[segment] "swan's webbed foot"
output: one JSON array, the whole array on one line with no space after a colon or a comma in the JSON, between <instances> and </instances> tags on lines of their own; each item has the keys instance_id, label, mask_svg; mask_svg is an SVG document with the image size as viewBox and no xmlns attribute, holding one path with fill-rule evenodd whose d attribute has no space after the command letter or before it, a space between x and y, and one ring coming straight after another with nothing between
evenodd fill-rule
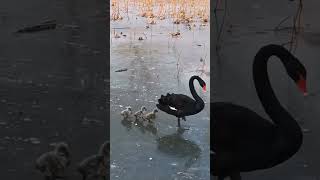
<instances>
[{"instance_id":1,"label":"swan's webbed foot","mask_svg":"<svg viewBox=\"0 0 320 180\"><path fill-rule=\"evenodd\" d=\"M184 117L181 118L185 121L186 121L186 118Z\"/></svg>"}]
</instances>

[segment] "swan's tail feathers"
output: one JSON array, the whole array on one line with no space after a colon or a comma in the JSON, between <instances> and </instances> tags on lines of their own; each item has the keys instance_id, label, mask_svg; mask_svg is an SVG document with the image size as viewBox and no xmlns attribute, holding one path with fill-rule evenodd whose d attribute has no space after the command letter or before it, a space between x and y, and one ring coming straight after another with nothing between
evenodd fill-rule
<instances>
[{"instance_id":1,"label":"swan's tail feathers","mask_svg":"<svg viewBox=\"0 0 320 180\"><path fill-rule=\"evenodd\" d=\"M161 95L160 99L158 99L159 104L166 105L170 105L175 101L174 94L170 94L168 92L166 96L162 95Z\"/></svg>"},{"instance_id":2,"label":"swan's tail feathers","mask_svg":"<svg viewBox=\"0 0 320 180\"><path fill-rule=\"evenodd\" d=\"M176 109L172 108L174 105L176 98L175 99L175 94L172 93L172 94L167 93L164 97L164 95L161 95L160 99L158 99L158 104L156 105L159 110L160 108L160 110L172 115L177 116L178 116L178 111Z\"/></svg>"},{"instance_id":3,"label":"swan's tail feathers","mask_svg":"<svg viewBox=\"0 0 320 180\"><path fill-rule=\"evenodd\" d=\"M163 96L162 94L160 99L158 99L158 102L163 105L166 105L167 103L167 96Z\"/></svg>"},{"instance_id":4,"label":"swan's tail feathers","mask_svg":"<svg viewBox=\"0 0 320 180\"><path fill-rule=\"evenodd\" d=\"M156 104L156 107L161 110L164 111L168 110L167 109L167 106L160 102L160 99L158 100L159 104Z\"/></svg>"}]
</instances>

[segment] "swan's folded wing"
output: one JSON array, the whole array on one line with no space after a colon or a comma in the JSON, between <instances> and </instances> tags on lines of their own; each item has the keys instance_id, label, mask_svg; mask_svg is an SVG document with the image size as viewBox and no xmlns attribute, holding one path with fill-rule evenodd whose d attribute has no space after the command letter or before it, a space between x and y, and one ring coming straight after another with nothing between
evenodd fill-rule
<instances>
[{"instance_id":1,"label":"swan's folded wing","mask_svg":"<svg viewBox=\"0 0 320 180\"><path fill-rule=\"evenodd\" d=\"M169 102L169 105L177 109L185 109L185 108L190 106L190 104L193 108L193 105L195 102L196 101L188 96L181 94L176 94L173 96L171 96L171 98Z\"/></svg>"},{"instance_id":2,"label":"swan's folded wing","mask_svg":"<svg viewBox=\"0 0 320 180\"><path fill-rule=\"evenodd\" d=\"M157 104L156 105L159 110L160 108L160 110L172 115L177 116L178 116L178 112L176 111L171 109L169 105Z\"/></svg>"},{"instance_id":3,"label":"swan's folded wing","mask_svg":"<svg viewBox=\"0 0 320 180\"><path fill-rule=\"evenodd\" d=\"M160 103L172 106L173 107L181 107L186 103L194 102L195 101L191 98L185 95L181 94L177 94L171 93L173 94L168 94L165 96L161 96L161 98L159 100Z\"/></svg>"},{"instance_id":4,"label":"swan's folded wing","mask_svg":"<svg viewBox=\"0 0 320 180\"><path fill-rule=\"evenodd\" d=\"M160 99L158 99L159 105L163 106L160 108L159 109L173 115L177 116L180 111L181 114L181 110L185 110L191 107L192 109L194 106L195 100L183 94L176 94L172 93L172 94L167 93L166 97L165 95L164 97L162 94ZM174 110L175 108L178 112L177 112ZM171 108L170 107L174 108L174 109L169 109Z\"/></svg>"}]
</instances>

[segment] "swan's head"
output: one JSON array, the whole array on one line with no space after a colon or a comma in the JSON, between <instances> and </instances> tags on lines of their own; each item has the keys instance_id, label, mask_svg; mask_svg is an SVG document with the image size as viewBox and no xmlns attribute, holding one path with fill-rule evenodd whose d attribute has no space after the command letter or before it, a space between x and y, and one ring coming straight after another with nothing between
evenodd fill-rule
<instances>
[{"instance_id":1,"label":"swan's head","mask_svg":"<svg viewBox=\"0 0 320 180\"><path fill-rule=\"evenodd\" d=\"M307 95L307 89L306 82L307 74L306 70L304 66L297 58L293 57L292 60L288 61L288 62L286 65L286 67L288 74L294 81L300 90L304 95Z\"/></svg>"},{"instance_id":2,"label":"swan's head","mask_svg":"<svg viewBox=\"0 0 320 180\"><path fill-rule=\"evenodd\" d=\"M204 92L206 92L206 84L204 83L205 84L200 86L202 87Z\"/></svg>"},{"instance_id":3,"label":"swan's head","mask_svg":"<svg viewBox=\"0 0 320 180\"><path fill-rule=\"evenodd\" d=\"M206 91L206 84L204 80L198 76L192 76L190 79L190 80L195 79L197 79L204 92Z\"/></svg>"}]
</instances>

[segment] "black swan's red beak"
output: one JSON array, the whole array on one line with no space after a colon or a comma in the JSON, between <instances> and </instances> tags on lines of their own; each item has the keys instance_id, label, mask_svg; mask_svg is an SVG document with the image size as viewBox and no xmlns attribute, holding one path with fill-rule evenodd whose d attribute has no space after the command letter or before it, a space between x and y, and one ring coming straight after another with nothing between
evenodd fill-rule
<instances>
[{"instance_id":1,"label":"black swan's red beak","mask_svg":"<svg viewBox=\"0 0 320 180\"><path fill-rule=\"evenodd\" d=\"M302 75L298 81L297 80L297 85L300 90L303 94L305 96L307 96L308 95L307 90L306 81L304 77L303 79Z\"/></svg>"},{"instance_id":2,"label":"black swan's red beak","mask_svg":"<svg viewBox=\"0 0 320 180\"><path fill-rule=\"evenodd\" d=\"M203 86L203 91L206 92L206 85Z\"/></svg>"}]
</instances>

